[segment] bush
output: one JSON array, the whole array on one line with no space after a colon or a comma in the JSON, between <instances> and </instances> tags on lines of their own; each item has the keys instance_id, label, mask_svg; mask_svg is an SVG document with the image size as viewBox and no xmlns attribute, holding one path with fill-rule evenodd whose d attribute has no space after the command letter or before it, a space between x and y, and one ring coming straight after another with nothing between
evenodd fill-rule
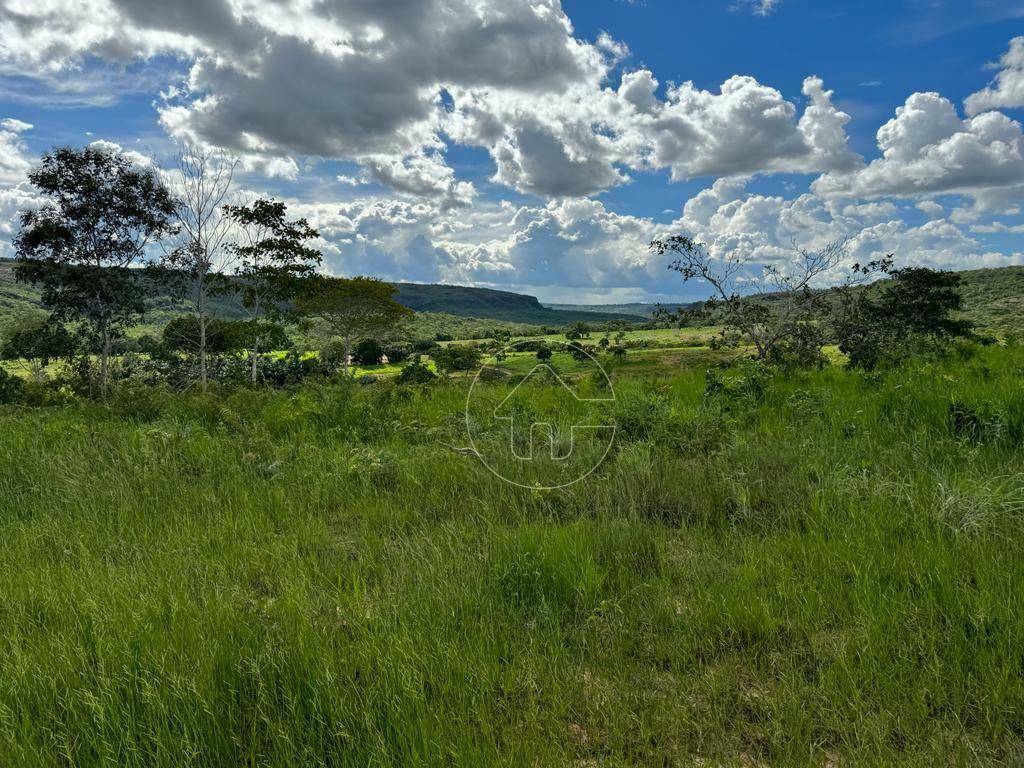
<instances>
[{"instance_id":1,"label":"bush","mask_svg":"<svg viewBox=\"0 0 1024 768\"><path fill-rule=\"evenodd\" d=\"M384 354L384 350L383 346L379 341L372 339L363 339L356 344L352 353L352 362L358 365L367 366L379 365Z\"/></svg>"},{"instance_id":2,"label":"bush","mask_svg":"<svg viewBox=\"0 0 1024 768\"><path fill-rule=\"evenodd\" d=\"M403 362L409 358L412 352L411 348L408 344L400 343L393 343L384 347L384 355L387 357L390 364L397 364Z\"/></svg>"},{"instance_id":3,"label":"bush","mask_svg":"<svg viewBox=\"0 0 1024 768\"><path fill-rule=\"evenodd\" d=\"M450 345L435 352L433 356L435 361L440 369L445 372L474 370L480 366L481 354L477 347L464 345Z\"/></svg>"},{"instance_id":4,"label":"bush","mask_svg":"<svg viewBox=\"0 0 1024 768\"><path fill-rule=\"evenodd\" d=\"M22 398L24 390L24 384L23 380L10 374L4 369L0 367L0 404L15 403L20 402Z\"/></svg>"},{"instance_id":5,"label":"bush","mask_svg":"<svg viewBox=\"0 0 1024 768\"><path fill-rule=\"evenodd\" d=\"M427 366L417 359L404 367L398 377L398 382L402 384L419 384L428 383L437 379L437 376Z\"/></svg>"}]
</instances>

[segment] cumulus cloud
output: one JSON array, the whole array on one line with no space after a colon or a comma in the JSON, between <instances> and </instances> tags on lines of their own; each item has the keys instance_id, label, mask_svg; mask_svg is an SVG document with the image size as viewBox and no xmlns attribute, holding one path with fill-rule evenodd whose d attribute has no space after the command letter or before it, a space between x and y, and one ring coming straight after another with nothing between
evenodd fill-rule
<instances>
[{"instance_id":1,"label":"cumulus cloud","mask_svg":"<svg viewBox=\"0 0 1024 768\"><path fill-rule=\"evenodd\" d=\"M814 182L813 190L824 197L856 197L863 198L928 196L943 193L967 194L987 207L998 208L1021 196L1024 191L1024 137L1020 124L1000 112L987 112L962 120L951 101L936 93L915 93L897 110L895 117L880 128L876 139L883 156L854 172L829 172Z\"/></svg>"},{"instance_id":2,"label":"cumulus cloud","mask_svg":"<svg viewBox=\"0 0 1024 768\"><path fill-rule=\"evenodd\" d=\"M496 181L522 191L549 197L584 196L628 181L628 171L669 170L674 181L704 176L753 174L769 172L815 172L859 167L861 159L849 148L845 128L850 116L835 108L820 78L807 78L802 89L809 102L803 114L777 90L748 77L731 77L715 92L700 89L690 82L669 88L663 100L658 94L661 85L649 69L624 73L617 89L587 83L560 93L527 98L501 91L454 91L455 106L445 122L445 130L456 142L488 147L497 166Z\"/></svg>"},{"instance_id":3,"label":"cumulus cloud","mask_svg":"<svg viewBox=\"0 0 1024 768\"><path fill-rule=\"evenodd\" d=\"M12 118L0 120L0 183L16 183L23 180L31 165L27 155L27 150L20 135L32 128L31 124Z\"/></svg>"},{"instance_id":4,"label":"cumulus cloud","mask_svg":"<svg viewBox=\"0 0 1024 768\"><path fill-rule=\"evenodd\" d=\"M934 218L920 226L909 226L895 206L884 202L855 205L843 205L810 193L792 199L748 193L742 180L720 180L695 196L686 204L683 217L672 225L674 229L685 231L708 245L710 253L716 258L737 258L756 264L783 263L792 258L794 244L813 249L839 239L847 240L848 261L866 262L893 253L900 264L918 264L941 268L987 267L1022 262L1024 255L1017 253L1000 253L967 234L955 222L942 218ZM925 208L934 215L943 209L936 204ZM973 229L978 233L991 230Z\"/></svg>"},{"instance_id":5,"label":"cumulus cloud","mask_svg":"<svg viewBox=\"0 0 1024 768\"><path fill-rule=\"evenodd\" d=\"M369 176L401 190L462 204L472 192L451 179L441 160L447 139L485 148L495 161L495 182L549 199L590 195L629 181L628 171L670 168L673 178L778 171L815 172L853 167L858 161L846 145L845 126L850 118L835 108L820 79L810 77L803 86L809 105L802 115L776 90L748 77L730 78L714 93L688 83L670 88L663 101L658 95L659 84L650 71L626 73L616 89L607 81L615 65L629 56L629 47L604 32L592 43L577 39L559 0L401 0L385 3L362 0L276 0L159 2L155 0L9 0L0 12L0 59L40 75L80 64L87 56L125 62L169 52L192 61L186 82L167 90L159 110L163 127L174 136L239 152L249 168L294 179L297 156L349 159L363 164ZM759 0L754 9L766 14L778 4L772 0Z\"/></svg>"},{"instance_id":6,"label":"cumulus cloud","mask_svg":"<svg viewBox=\"0 0 1024 768\"><path fill-rule=\"evenodd\" d=\"M993 82L982 90L969 96L965 101L965 108L968 115L976 115L985 111L1000 108L1009 108L1024 107L1024 36L1012 39L1009 50L1001 57L999 64L1000 70Z\"/></svg>"}]
</instances>

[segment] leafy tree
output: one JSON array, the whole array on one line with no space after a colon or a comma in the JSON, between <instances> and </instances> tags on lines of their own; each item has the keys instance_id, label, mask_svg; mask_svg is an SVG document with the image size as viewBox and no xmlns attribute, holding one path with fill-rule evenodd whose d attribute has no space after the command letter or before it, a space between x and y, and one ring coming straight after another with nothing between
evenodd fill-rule
<instances>
[{"instance_id":1,"label":"leafy tree","mask_svg":"<svg viewBox=\"0 0 1024 768\"><path fill-rule=\"evenodd\" d=\"M162 332L162 348L176 352L184 352L198 359L200 347L198 340L205 333L206 359L247 349L252 339L251 323L247 321L231 321L209 317L204 320L195 314L177 316L165 325ZM267 328L262 332L267 338L263 342L276 347L287 342L287 338L283 333Z\"/></svg>"},{"instance_id":2,"label":"leafy tree","mask_svg":"<svg viewBox=\"0 0 1024 768\"><path fill-rule=\"evenodd\" d=\"M176 219L178 224L177 235L166 247L163 261L165 282L181 291L191 304L197 332L180 337L188 340L198 361L198 375L203 391L208 388L208 355L213 354L217 341L211 338L213 319L210 314L209 300L212 293L225 288L225 271L230 265L233 255L229 240L233 221L224 211L231 201L234 175L238 162L237 158L219 151L186 144L178 155L175 169L170 173L177 193Z\"/></svg>"},{"instance_id":3,"label":"leafy tree","mask_svg":"<svg viewBox=\"0 0 1024 768\"><path fill-rule=\"evenodd\" d=\"M408 344L400 343L393 343L385 346L383 354L387 357L390 364L395 364L400 363L408 359L411 354L411 350Z\"/></svg>"},{"instance_id":4,"label":"leafy tree","mask_svg":"<svg viewBox=\"0 0 1024 768\"><path fill-rule=\"evenodd\" d=\"M20 213L21 229L14 242L18 260L16 279L42 287L42 304L50 310L55 323L75 322L98 348L100 388L105 397L109 381L112 342L144 312L145 288L134 270L127 269L143 260L147 246L174 231L175 202L154 169L139 166L124 155L90 147L82 149L60 148L44 154L40 165L27 176L43 197L40 207Z\"/></svg>"},{"instance_id":5,"label":"leafy tree","mask_svg":"<svg viewBox=\"0 0 1024 768\"><path fill-rule=\"evenodd\" d=\"M685 283L696 278L712 288L712 296L705 306L706 310L717 313L728 332L726 343L746 343L754 346L759 360L771 359L778 348L800 337L804 342L817 331L817 349L821 349L827 340L821 320L828 308L823 294L814 285L837 267L846 255L846 240L831 242L819 250L809 250L794 246L794 258L784 266L756 264L750 257L734 255L721 259L712 256L705 245L682 234L651 242L651 249L658 255L672 254L675 258L669 268L680 273ZM752 295L740 296L740 285L748 286Z\"/></svg>"},{"instance_id":6,"label":"leafy tree","mask_svg":"<svg viewBox=\"0 0 1024 768\"><path fill-rule=\"evenodd\" d=\"M474 346L453 344L439 349L432 354L439 369L446 372L475 370L480 366L481 356L480 350Z\"/></svg>"},{"instance_id":7,"label":"leafy tree","mask_svg":"<svg viewBox=\"0 0 1024 768\"><path fill-rule=\"evenodd\" d=\"M538 360L544 362L548 361L553 357L553 353L550 347L546 345L540 347L537 351L536 356Z\"/></svg>"},{"instance_id":8,"label":"leafy tree","mask_svg":"<svg viewBox=\"0 0 1024 768\"><path fill-rule=\"evenodd\" d=\"M352 355L352 359L355 364L364 366L379 365L384 354L384 347L380 342L374 339L367 338L359 341L353 349Z\"/></svg>"},{"instance_id":9,"label":"leafy tree","mask_svg":"<svg viewBox=\"0 0 1024 768\"><path fill-rule=\"evenodd\" d=\"M43 316L30 315L19 319L8 329L0 343L0 357L6 360L24 359L45 366L54 360L71 357L80 349L79 340L62 324L54 322Z\"/></svg>"},{"instance_id":10,"label":"leafy tree","mask_svg":"<svg viewBox=\"0 0 1024 768\"><path fill-rule=\"evenodd\" d=\"M963 309L963 298L960 291L961 277L957 273L939 271L923 267L908 267L888 272L893 281L887 285L881 300L879 310L894 325L908 333L938 338L967 337L970 333L970 325L967 321L955 318L953 314Z\"/></svg>"},{"instance_id":11,"label":"leafy tree","mask_svg":"<svg viewBox=\"0 0 1024 768\"><path fill-rule=\"evenodd\" d=\"M0 404L15 403L21 400L25 387L24 381L16 376L12 375L2 368L0 368Z\"/></svg>"},{"instance_id":12,"label":"leafy tree","mask_svg":"<svg viewBox=\"0 0 1024 768\"><path fill-rule=\"evenodd\" d=\"M268 199L258 199L249 204L241 206L229 205L223 207L224 213L240 233L240 240L228 246L238 259L235 281L219 290L237 292L250 318L250 380L255 385L258 380L258 363L261 352L266 349L272 327L289 315L289 304L305 293L305 287L311 283L321 259L320 252L306 244L320 235L304 218L288 220L285 202Z\"/></svg>"},{"instance_id":13,"label":"leafy tree","mask_svg":"<svg viewBox=\"0 0 1024 768\"><path fill-rule=\"evenodd\" d=\"M417 384L428 383L437 379L437 375L426 365L417 358L404 367L398 377L399 383L406 384Z\"/></svg>"},{"instance_id":14,"label":"leafy tree","mask_svg":"<svg viewBox=\"0 0 1024 768\"><path fill-rule=\"evenodd\" d=\"M414 313L394 300L397 290L390 284L370 277L340 278L321 276L312 282L297 302L301 311L319 319L323 327L330 336L340 337L344 345L343 367L345 374L349 372L348 361L351 355L354 342L361 337L383 335Z\"/></svg>"},{"instance_id":15,"label":"leafy tree","mask_svg":"<svg viewBox=\"0 0 1024 768\"><path fill-rule=\"evenodd\" d=\"M567 348L573 358L578 362L585 362L591 359L596 349L594 346L579 343L568 344Z\"/></svg>"},{"instance_id":16,"label":"leafy tree","mask_svg":"<svg viewBox=\"0 0 1024 768\"><path fill-rule=\"evenodd\" d=\"M916 337L923 337L933 342L951 338L971 336L970 323L955 317L955 313L962 309L963 301L959 288L961 277L954 273L942 272L922 267L910 267L897 270L891 269L892 257L863 267L855 266L855 270L864 275L883 271L892 279L880 285L878 296L873 296L867 291L841 293L833 319L833 331L842 352L847 355L850 367L872 370L885 360L905 356L908 341Z\"/></svg>"},{"instance_id":17,"label":"leafy tree","mask_svg":"<svg viewBox=\"0 0 1024 768\"><path fill-rule=\"evenodd\" d=\"M577 340L585 338L590 338L591 330L589 324L582 322L576 322L569 326L565 334L566 338L570 340Z\"/></svg>"},{"instance_id":18,"label":"leafy tree","mask_svg":"<svg viewBox=\"0 0 1024 768\"><path fill-rule=\"evenodd\" d=\"M502 328L498 328L492 331L493 342L493 346L495 357L498 361L504 361L507 357L506 349L512 338L512 333L508 329Z\"/></svg>"}]
</instances>

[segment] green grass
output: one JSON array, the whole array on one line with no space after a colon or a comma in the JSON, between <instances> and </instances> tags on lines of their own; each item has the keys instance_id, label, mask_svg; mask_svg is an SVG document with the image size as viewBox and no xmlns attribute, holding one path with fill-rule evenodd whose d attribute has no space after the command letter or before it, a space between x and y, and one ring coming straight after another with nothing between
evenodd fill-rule
<instances>
[{"instance_id":1,"label":"green grass","mask_svg":"<svg viewBox=\"0 0 1024 768\"><path fill-rule=\"evenodd\" d=\"M868 376L836 369L764 379L743 369L719 374L718 394L705 394L708 356L699 350L650 350L614 371L619 434L613 454L588 481L554 493L505 485L462 451L465 380L407 389L389 383L185 396L151 390L123 391L106 407L81 403L53 409L0 408L0 765L333 766L1018 765L1024 748L1023 613L1024 351L988 348L972 359L917 363L902 371Z\"/></svg>"}]
</instances>

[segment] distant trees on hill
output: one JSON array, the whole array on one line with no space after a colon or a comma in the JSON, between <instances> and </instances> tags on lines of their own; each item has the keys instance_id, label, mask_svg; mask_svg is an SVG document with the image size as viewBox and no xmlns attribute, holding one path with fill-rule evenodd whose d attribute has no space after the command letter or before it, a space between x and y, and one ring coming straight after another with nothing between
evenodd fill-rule
<instances>
[{"instance_id":1,"label":"distant trees on hill","mask_svg":"<svg viewBox=\"0 0 1024 768\"><path fill-rule=\"evenodd\" d=\"M920 337L934 340L970 336L970 324L953 316L963 307L959 276L922 267L894 269L892 256L864 265L855 264L839 287L825 288L846 258L846 240L834 241L815 251L794 247L793 258L784 264L759 267L746 257L713 259L706 246L682 234L651 242L653 252L674 257L669 268L682 274L684 281L698 280L709 286L713 296L699 309L682 309L675 314L681 323L691 324L695 316L711 317L724 328L718 344L750 344L761 361L804 367L824 364L823 349L828 343L837 343L852 367L873 368L883 359L904 355L909 341ZM878 294L870 294L862 287L870 278L883 275L890 278ZM740 285L752 290L741 293Z\"/></svg>"}]
</instances>

